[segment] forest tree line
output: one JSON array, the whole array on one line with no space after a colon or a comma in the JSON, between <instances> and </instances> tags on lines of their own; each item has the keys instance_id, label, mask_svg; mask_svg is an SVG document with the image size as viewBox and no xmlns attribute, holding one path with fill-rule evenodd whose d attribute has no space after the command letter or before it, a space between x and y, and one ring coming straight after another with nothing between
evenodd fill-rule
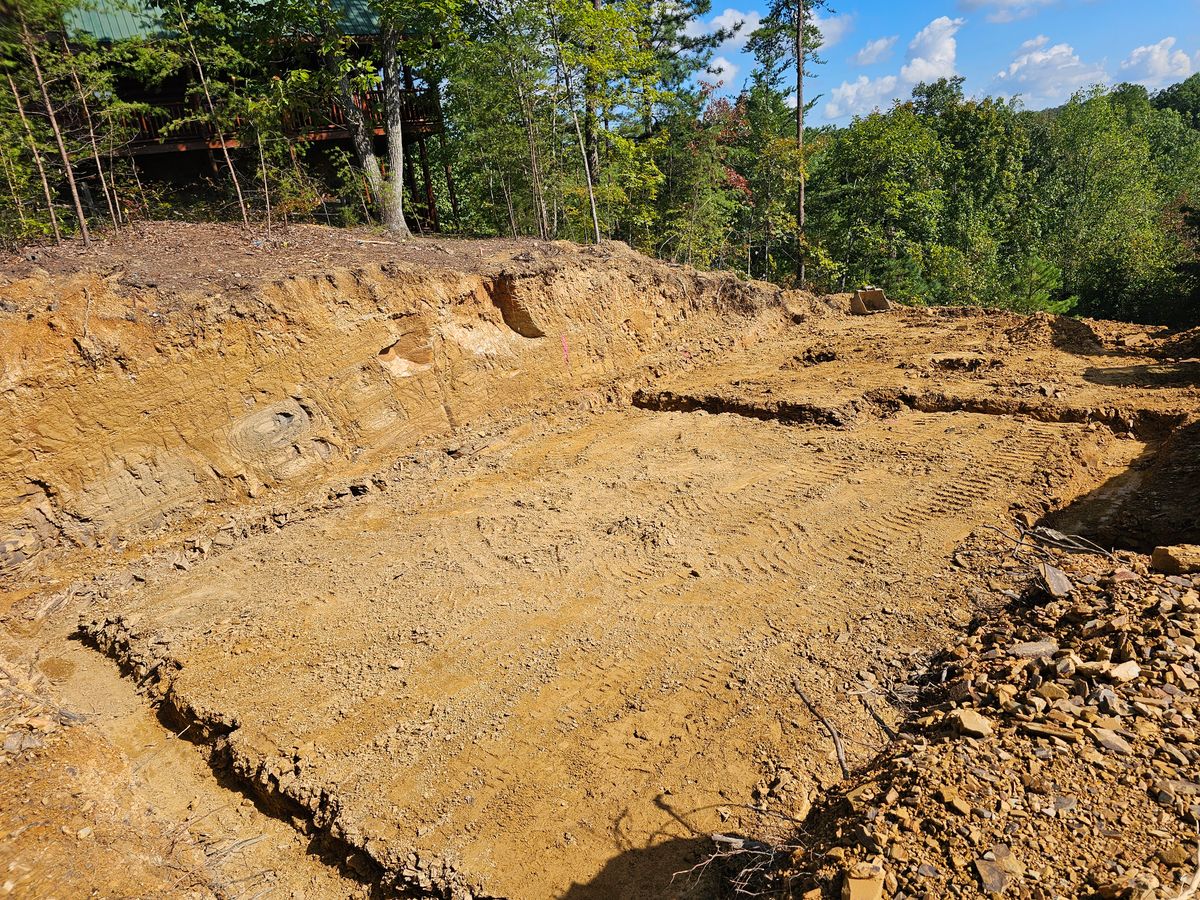
<instances>
[{"instance_id":1,"label":"forest tree line","mask_svg":"<svg viewBox=\"0 0 1200 900\"><path fill-rule=\"evenodd\" d=\"M709 0L261 0L163 0L155 7L127 6L146 23L144 35L100 43L77 28L83 0L0 0L0 239L9 246L124 228L131 220L174 217L232 219L260 229L264 222L376 223L402 236L410 230L584 241L616 239L657 257L825 291L878 283L906 303L981 305L1165 322L1200 320L1200 75L1154 93L1131 83L1082 91L1056 110L1031 111L1008 99L966 97L961 78L918 85L908 99L839 127L797 124L797 72L801 115L819 101L808 82L821 61L816 0L775 0L760 28L750 34L702 33ZM155 113L154 88L175 81L188 101L162 133L203 127L218 138L205 184L150 177L127 150L139 115ZM743 40L757 63L743 87L732 95L707 69L716 46L732 37ZM404 141L401 109L404 90L430 97L444 128ZM297 123L318 121L336 104L352 137L343 143L296 141ZM376 141L361 101L378 94L387 138ZM414 190L417 164L434 189ZM372 34L348 26L368 16Z\"/></svg>"}]
</instances>

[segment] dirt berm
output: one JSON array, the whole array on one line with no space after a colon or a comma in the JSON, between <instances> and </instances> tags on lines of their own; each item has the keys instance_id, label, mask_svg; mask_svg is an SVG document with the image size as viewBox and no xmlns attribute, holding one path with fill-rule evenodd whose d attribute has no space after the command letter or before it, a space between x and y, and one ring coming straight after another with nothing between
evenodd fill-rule
<instances>
[{"instance_id":1,"label":"dirt berm","mask_svg":"<svg viewBox=\"0 0 1200 900\"><path fill-rule=\"evenodd\" d=\"M63 708L89 710L139 689L169 730L196 744L224 786L255 798L254 815L287 821L314 838L351 886L306 875L309 897L387 890L511 898L712 896L712 879L680 875L709 853L711 831L761 833L805 812L842 775L826 731L799 693L837 723L852 768L876 756L905 714L900 705L853 703L841 686L864 667L898 678L953 637L1006 586L1002 567L989 588L961 577L956 552L975 534L1019 515L1133 549L1198 528L1183 486L1196 485L1197 364L1159 353L1170 336L1142 327L951 310L908 309L851 318L844 297L820 299L650 261L621 246L449 241L394 245L333 230L295 228L284 246L212 227L159 226L85 254L69 249L4 261L0 301L0 489L0 575L7 637ZM103 694L77 674L100 662L99 649L128 675ZM53 760L57 744L20 740L7 756ZM192 833L191 813L165 810L164 833ZM271 864L278 884L290 884L286 854ZM18 839L8 850L37 870Z\"/></svg>"}]
</instances>

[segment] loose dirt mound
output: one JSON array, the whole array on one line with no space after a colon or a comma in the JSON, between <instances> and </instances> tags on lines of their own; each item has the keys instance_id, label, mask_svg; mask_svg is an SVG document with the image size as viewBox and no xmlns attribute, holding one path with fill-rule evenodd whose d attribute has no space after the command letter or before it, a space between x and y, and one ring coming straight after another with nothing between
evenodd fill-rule
<instances>
[{"instance_id":1,"label":"loose dirt mound","mask_svg":"<svg viewBox=\"0 0 1200 900\"><path fill-rule=\"evenodd\" d=\"M1120 496L1125 524L1095 535L1131 540L1153 505L1157 534L1179 529L1194 509L1164 486L1193 462L1198 373L1185 363L1163 370L1154 333L1130 326L960 311L897 310L868 318L846 316L834 302L650 262L624 248L473 242L353 245L340 232L306 228L302 252L338 267L300 266L296 250L257 245L229 231L189 230L211 253L197 269L209 282L189 295L163 291L165 228L123 248L100 250L108 269L73 264L68 250L10 264L0 353L0 407L16 426L0 442L0 588L7 589L5 626L28 651L65 659L71 629L108 655L148 697L169 729L195 744L227 784L255 795L248 817L265 811L308 832L342 868L325 880L280 862L279 883L312 885L310 896L343 896L378 886L450 896L712 897L712 880L673 876L704 860L713 830L771 836L785 817L800 819L845 777L822 718L838 728L848 768L867 766L906 719L904 684L929 656L1025 577L995 546L987 579L971 578L979 533L1056 513L1095 523L1086 512ZM92 677L58 684L65 698L114 704L88 692ZM855 683L894 687L875 702L847 699Z\"/></svg>"},{"instance_id":2,"label":"loose dirt mound","mask_svg":"<svg viewBox=\"0 0 1200 900\"><path fill-rule=\"evenodd\" d=\"M1159 354L1165 358L1185 360L1200 360L1200 328L1195 328L1183 332L1163 342Z\"/></svg>"}]
</instances>

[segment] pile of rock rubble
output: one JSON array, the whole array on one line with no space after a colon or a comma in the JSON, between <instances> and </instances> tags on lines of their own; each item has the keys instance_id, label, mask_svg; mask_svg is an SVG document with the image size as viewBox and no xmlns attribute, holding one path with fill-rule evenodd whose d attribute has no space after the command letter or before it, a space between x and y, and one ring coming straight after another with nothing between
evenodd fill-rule
<instances>
[{"instance_id":1,"label":"pile of rock rubble","mask_svg":"<svg viewBox=\"0 0 1200 900\"><path fill-rule=\"evenodd\" d=\"M1143 899L1191 897L1200 885L1200 741L1196 707L1199 687L1200 547L1157 550L1152 562L1143 556L1071 556L1044 563L1028 588L999 613L973 623L959 643L935 658L920 680L920 693L903 733L866 772L814 810L782 876L796 896L859 899L1003 896L1045 899L1082 897Z\"/></svg>"}]
</instances>

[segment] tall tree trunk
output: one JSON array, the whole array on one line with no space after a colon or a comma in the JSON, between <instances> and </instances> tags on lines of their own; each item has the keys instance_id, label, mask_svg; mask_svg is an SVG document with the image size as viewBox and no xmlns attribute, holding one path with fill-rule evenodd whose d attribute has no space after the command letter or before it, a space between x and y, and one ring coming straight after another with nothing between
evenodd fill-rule
<instances>
[{"instance_id":1,"label":"tall tree trunk","mask_svg":"<svg viewBox=\"0 0 1200 900\"><path fill-rule=\"evenodd\" d=\"M8 81L13 94L17 109L25 131L37 171L42 184L47 208L49 214L56 243L61 243L61 233L48 180L32 128L26 115L25 110L15 83L11 75L8 75Z\"/></svg>"},{"instance_id":2,"label":"tall tree trunk","mask_svg":"<svg viewBox=\"0 0 1200 900\"><path fill-rule=\"evenodd\" d=\"M569 70L563 57L556 21L551 13L552 30L557 54L556 63L560 68L567 94L567 98L582 158L595 240L598 244L602 240L589 160L579 119L575 105Z\"/></svg>"},{"instance_id":3,"label":"tall tree trunk","mask_svg":"<svg viewBox=\"0 0 1200 900\"><path fill-rule=\"evenodd\" d=\"M383 177L379 161L374 149L374 128L368 126L366 116L355 95L348 74L343 71L338 78L338 98L353 146L369 190L377 200L381 201L384 193Z\"/></svg>"},{"instance_id":4,"label":"tall tree trunk","mask_svg":"<svg viewBox=\"0 0 1200 900\"><path fill-rule=\"evenodd\" d=\"M541 168L531 110L514 63L509 59L509 68L518 99L527 140L527 145L530 161L533 197L538 220L538 237L544 240L549 239L549 223L546 209Z\"/></svg>"},{"instance_id":5,"label":"tall tree trunk","mask_svg":"<svg viewBox=\"0 0 1200 900\"><path fill-rule=\"evenodd\" d=\"M426 210L426 219L432 231L436 232L440 231L437 208L433 191L427 146L423 132L418 128L416 133L419 161L421 168ZM403 66L405 86L411 96L416 97L416 89L410 66ZM438 108L440 113L440 100Z\"/></svg>"},{"instance_id":6,"label":"tall tree trunk","mask_svg":"<svg viewBox=\"0 0 1200 900\"><path fill-rule=\"evenodd\" d=\"M405 154L404 159L404 184L407 189L408 197L415 199L418 195L418 189L413 161L412 154ZM414 213L414 220L418 235L425 236L425 224L422 217L418 216Z\"/></svg>"},{"instance_id":7,"label":"tall tree trunk","mask_svg":"<svg viewBox=\"0 0 1200 900\"><path fill-rule=\"evenodd\" d=\"M510 227L511 235L514 239L518 236L518 232L514 206L512 201L511 192L508 187L506 179L501 175L501 187L506 203Z\"/></svg>"},{"instance_id":8,"label":"tall tree trunk","mask_svg":"<svg viewBox=\"0 0 1200 900\"><path fill-rule=\"evenodd\" d=\"M806 52L805 33L808 0L797 0L795 46L797 93L796 118L796 141L799 170L799 180L797 198L797 220L796 243L798 287L803 288L806 278L805 217L806 166L804 158L804 74Z\"/></svg>"},{"instance_id":9,"label":"tall tree trunk","mask_svg":"<svg viewBox=\"0 0 1200 900\"><path fill-rule=\"evenodd\" d=\"M444 135L444 120L443 109L439 86L435 83L432 88L436 106L439 126L438 135L440 153L456 231L462 230L458 197L451 169L450 158Z\"/></svg>"},{"instance_id":10,"label":"tall tree trunk","mask_svg":"<svg viewBox=\"0 0 1200 900\"><path fill-rule=\"evenodd\" d=\"M388 179L382 198L384 224L390 233L402 240L412 236L404 217L404 158L403 135L403 98L398 50L399 35L395 23L388 18L382 23L380 36L384 79L383 83L386 133L388 153Z\"/></svg>"},{"instance_id":11,"label":"tall tree trunk","mask_svg":"<svg viewBox=\"0 0 1200 900\"><path fill-rule=\"evenodd\" d=\"M221 151L235 190L244 227L249 227L249 217L237 174L232 162L224 136L223 129L218 119L216 109L210 93L206 76L196 48L189 31L182 8L177 4L180 24L188 45L203 91L213 126L217 134Z\"/></svg>"},{"instance_id":12,"label":"tall tree trunk","mask_svg":"<svg viewBox=\"0 0 1200 900\"><path fill-rule=\"evenodd\" d=\"M368 192L381 204L385 193L381 166L374 148L374 126L368 119L354 92L344 56L341 50L336 50L327 55L327 66L336 76L336 94ZM338 46L340 34L333 19L326 19L322 26L326 43L331 46ZM372 220L364 198L364 209L368 223Z\"/></svg>"},{"instance_id":13,"label":"tall tree trunk","mask_svg":"<svg viewBox=\"0 0 1200 900\"><path fill-rule=\"evenodd\" d=\"M62 45L85 120L93 156L102 190L114 229L119 227L117 214L113 199L107 182L88 102L71 53L69 44L63 34L62 39Z\"/></svg>"},{"instance_id":14,"label":"tall tree trunk","mask_svg":"<svg viewBox=\"0 0 1200 900\"><path fill-rule=\"evenodd\" d=\"M439 143L444 173L447 183L447 187L456 231L462 230L458 198L451 168L449 155L443 132L439 131Z\"/></svg>"},{"instance_id":15,"label":"tall tree trunk","mask_svg":"<svg viewBox=\"0 0 1200 900\"><path fill-rule=\"evenodd\" d=\"M70 158L66 148L46 83L43 77L32 38L27 25L22 18L22 40L29 58L57 144L80 225L80 231L85 247L90 246L90 234L81 201Z\"/></svg>"},{"instance_id":16,"label":"tall tree trunk","mask_svg":"<svg viewBox=\"0 0 1200 900\"><path fill-rule=\"evenodd\" d=\"M593 184L597 184L600 170L598 127L598 119L594 99L598 87L592 74L588 72L586 76L583 91L584 110L583 127L584 140L588 162L589 177ZM602 0L592 0L592 6L595 11L602 10ZM596 48L588 47L589 55L594 54Z\"/></svg>"}]
</instances>

